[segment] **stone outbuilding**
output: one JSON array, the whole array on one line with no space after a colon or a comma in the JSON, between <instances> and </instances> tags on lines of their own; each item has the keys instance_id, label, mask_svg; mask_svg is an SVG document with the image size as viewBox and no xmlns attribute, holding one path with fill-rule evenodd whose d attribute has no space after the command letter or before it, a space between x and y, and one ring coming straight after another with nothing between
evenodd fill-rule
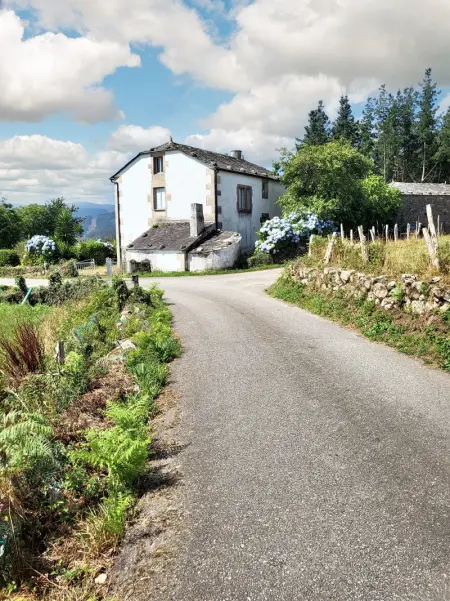
<instances>
[{"instance_id":1,"label":"stone outbuilding","mask_svg":"<svg viewBox=\"0 0 450 601\"><path fill-rule=\"evenodd\" d=\"M450 184L392 182L390 185L401 193L402 199L402 204L399 212L398 221L400 225L404 227L409 223L413 226L418 222L422 223L423 225L427 224L426 207L429 203L432 207L435 222L439 216L440 229L445 233L450 233Z\"/></svg>"},{"instance_id":2,"label":"stone outbuilding","mask_svg":"<svg viewBox=\"0 0 450 601\"><path fill-rule=\"evenodd\" d=\"M217 230L214 223L204 223L202 204L194 203L191 207L191 221L176 221L160 222L149 229L126 247L126 259L127 271L131 273L137 270L146 271L161 271L165 272L178 271L204 271L214 269L232 268L240 253L241 234L234 232L225 232Z\"/></svg>"}]
</instances>

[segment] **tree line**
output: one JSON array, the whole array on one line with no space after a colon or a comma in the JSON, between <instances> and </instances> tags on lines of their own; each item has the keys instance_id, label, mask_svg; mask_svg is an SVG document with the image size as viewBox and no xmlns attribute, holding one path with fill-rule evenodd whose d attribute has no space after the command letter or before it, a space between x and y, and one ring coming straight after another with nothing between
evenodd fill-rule
<instances>
[{"instance_id":1,"label":"tree line","mask_svg":"<svg viewBox=\"0 0 450 601\"><path fill-rule=\"evenodd\" d=\"M450 108L444 113L440 112L439 99L442 92L433 78L431 67L425 71L423 80L415 87L408 87L391 94L385 85L380 86L377 96L369 97L360 119L355 118L347 95L341 97L336 120L332 123L325 111L324 103L319 101L317 108L309 113L309 117L303 138L297 138L297 150L303 145L322 145L332 141L345 141L365 156L373 161L375 172L387 181L432 182L443 182L450 181Z\"/></svg>"},{"instance_id":2,"label":"tree line","mask_svg":"<svg viewBox=\"0 0 450 601\"><path fill-rule=\"evenodd\" d=\"M15 207L4 199L0 199L0 249L6 249L13 248L17 243L30 238L35 235L45 235L57 241L62 248L69 247L75 243L78 237L82 235L83 231L82 223L84 219L74 216L78 208L74 205L67 205L65 199L61 197L49 201L44 205L32 204L21 207Z\"/></svg>"}]
</instances>

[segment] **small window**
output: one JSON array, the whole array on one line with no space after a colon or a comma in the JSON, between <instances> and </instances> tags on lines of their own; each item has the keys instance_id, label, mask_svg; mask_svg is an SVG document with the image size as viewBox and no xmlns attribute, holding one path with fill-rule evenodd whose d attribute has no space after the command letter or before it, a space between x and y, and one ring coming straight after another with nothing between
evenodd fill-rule
<instances>
[{"instance_id":1,"label":"small window","mask_svg":"<svg viewBox=\"0 0 450 601\"><path fill-rule=\"evenodd\" d=\"M160 157L154 157L153 160L153 173L155 174L164 172L163 171L163 158L162 156Z\"/></svg>"},{"instance_id":2,"label":"small window","mask_svg":"<svg viewBox=\"0 0 450 601\"><path fill-rule=\"evenodd\" d=\"M237 209L239 213L243 213L252 214L252 190L251 186L247 186L237 185Z\"/></svg>"},{"instance_id":3,"label":"small window","mask_svg":"<svg viewBox=\"0 0 450 601\"><path fill-rule=\"evenodd\" d=\"M269 195L269 180L263 179L262 182L262 198L264 199L268 199Z\"/></svg>"},{"instance_id":4,"label":"small window","mask_svg":"<svg viewBox=\"0 0 450 601\"><path fill-rule=\"evenodd\" d=\"M157 211L164 211L165 209L165 188L160 187L158 188L154 188L153 192L154 196L154 210Z\"/></svg>"}]
</instances>

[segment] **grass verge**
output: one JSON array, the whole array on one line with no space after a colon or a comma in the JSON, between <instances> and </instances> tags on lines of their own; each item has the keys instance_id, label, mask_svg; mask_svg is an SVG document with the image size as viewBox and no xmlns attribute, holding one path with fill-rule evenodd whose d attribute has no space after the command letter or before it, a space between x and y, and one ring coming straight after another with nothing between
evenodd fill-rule
<instances>
[{"instance_id":1,"label":"grass verge","mask_svg":"<svg viewBox=\"0 0 450 601\"><path fill-rule=\"evenodd\" d=\"M266 265L261 265L249 268L225 269L209 270L202 272L191 272L187 271L181 272L164 272L160 271L144 272L136 272L140 277L151 278L176 277L187 277L204 276L217 275L238 274L254 272L283 267L281 264L268 264Z\"/></svg>"},{"instance_id":2,"label":"grass verge","mask_svg":"<svg viewBox=\"0 0 450 601\"><path fill-rule=\"evenodd\" d=\"M267 291L274 297L296 305L310 312L327 318L345 326L354 328L372 341L382 342L404 353L421 359L427 363L450 371L450 312L425 316L418 316L399 311L388 312L380 309L371 301L346 297L341 291L331 294L307 287L296 281L289 275L283 274L271 288Z\"/></svg>"}]
</instances>

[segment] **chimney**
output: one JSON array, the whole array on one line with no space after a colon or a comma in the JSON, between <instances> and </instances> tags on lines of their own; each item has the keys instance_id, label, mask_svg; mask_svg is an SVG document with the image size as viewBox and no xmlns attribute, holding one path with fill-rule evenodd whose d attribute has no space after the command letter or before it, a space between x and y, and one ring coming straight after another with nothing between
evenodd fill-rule
<instances>
[{"instance_id":1,"label":"chimney","mask_svg":"<svg viewBox=\"0 0 450 601\"><path fill-rule=\"evenodd\" d=\"M232 151L231 152L231 156L237 159L242 159L242 151L240 150L234 150Z\"/></svg>"},{"instance_id":2,"label":"chimney","mask_svg":"<svg viewBox=\"0 0 450 601\"><path fill-rule=\"evenodd\" d=\"M203 210L203 205L198 203L192 203L191 206L190 232L190 237L197 237L205 230Z\"/></svg>"}]
</instances>

